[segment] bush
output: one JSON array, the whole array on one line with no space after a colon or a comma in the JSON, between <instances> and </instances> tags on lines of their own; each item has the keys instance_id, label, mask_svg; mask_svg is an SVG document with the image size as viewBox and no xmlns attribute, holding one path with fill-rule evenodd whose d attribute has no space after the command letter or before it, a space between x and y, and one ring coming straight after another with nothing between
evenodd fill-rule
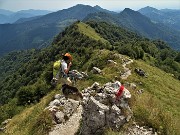
<instances>
[{"instance_id":1,"label":"bush","mask_svg":"<svg viewBox=\"0 0 180 135\"><path fill-rule=\"evenodd\" d=\"M39 102L39 100L49 92L50 86L46 84L46 83L42 81L40 81L36 82L34 85L24 86L26 87L21 87L17 94L18 104L19 105L28 105L32 103Z\"/></svg>"}]
</instances>

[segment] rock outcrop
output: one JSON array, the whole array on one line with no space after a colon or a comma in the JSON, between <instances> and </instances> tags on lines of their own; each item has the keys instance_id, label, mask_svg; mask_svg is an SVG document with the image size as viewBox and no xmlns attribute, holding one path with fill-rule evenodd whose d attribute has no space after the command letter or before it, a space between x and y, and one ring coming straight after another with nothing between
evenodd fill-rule
<instances>
[{"instance_id":1,"label":"rock outcrop","mask_svg":"<svg viewBox=\"0 0 180 135\"><path fill-rule=\"evenodd\" d=\"M132 135L157 135L157 132L155 132L154 133L153 128L146 127L144 126L140 126L135 123L130 127L129 127L125 134Z\"/></svg>"},{"instance_id":2,"label":"rock outcrop","mask_svg":"<svg viewBox=\"0 0 180 135\"><path fill-rule=\"evenodd\" d=\"M69 119L72 114L76 111L79 106L79 101L73 100L74 99L69 99L67 100L63 95L57 94L56 96L55 94L55 98L54 100L50 102L49 106L46 108L44 109L47 109L51 111L53 116L54 123L55 123L59 124L64 122Z\"/></svg>"},{"instance_id":3,"label":"rock outcrop","mask_svg":"<svg viewBox=\"0 0 180 135\"><path fill-rule=\"evenodd\" d=\"M4 132L6 130L6 126L11 120L12 119L7 119L1 123L2 128L1 126L0 128L0 132Z\"/></svg>"},{"instance_id":4,"label":"rock outcrop","mask_svg":"<svg viewBox=\"0 0 180 135\"><path fill-rule=\"evenodd\" d=\"M129 106L128 101L131 97L130 92L125 88L119 100L118 101L115 95L119 89L122 84L118 81L113 83L109 82L102 86L96 82L91 86L87 88L82 91L83 99L82 101L78 101L71 99L67 100L64 96L59 94L55 95L54 99L49 105L46 109L48 109L52 112L55 126L49 134L50 135L62 134L65 135L74 135L78 131L78 135L88 135L103 134L104 130L108 128L118 131L124 124L130 120L133 114ZM123 134L136 135L154 135L153 130L149 128L141 127L136 124L128 128L128 130ZM136 85L133 83L129 83L129 86L132 86L132 88L136 89ZM81 125L80 123L81 120Z\"/></svg>"},{"instance_id":5,"label":"rock outcrop","mask_svg":"<svg viewBox=\"0 0 180 135\"><path fill-rule=\"evenodd\" d=\"M128 100L127 99L131 98L131 96L130 92L126 89L125 89L121 98L120 101L116 101L115 93L116 93L119 88L121 84L121 83L117 81L114 83L106 83L105 85L101 86L96 82L90 87L86 88L88 89L83 90L84 99L82 103L83 108L82 121L82 125L80 130L82 135L101 134L103 133L104 129L109 128L119 130L121 126L125 123L131 118L132 112L128 104ZM125 115L122 110L123 109L124 109L128 112L127 114L129 115Z\"/></svg>"}]
</instances>

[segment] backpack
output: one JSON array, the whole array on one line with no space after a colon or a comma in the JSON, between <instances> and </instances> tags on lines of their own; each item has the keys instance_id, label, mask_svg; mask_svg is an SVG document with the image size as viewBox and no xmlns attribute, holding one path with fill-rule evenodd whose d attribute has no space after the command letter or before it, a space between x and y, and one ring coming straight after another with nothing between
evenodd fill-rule
<instances>
[{"instance_id":1,"label":"backpack","mask_svg":"<svg viewBox=\"0 0 180 135\"><path fill-rule=\"evenodd\" d=\"M60 60L56 61L55 61L53 65L53 77L56 78L57 78L58 75L60 70L61 62Z\"/></svg>"}]
</instances>

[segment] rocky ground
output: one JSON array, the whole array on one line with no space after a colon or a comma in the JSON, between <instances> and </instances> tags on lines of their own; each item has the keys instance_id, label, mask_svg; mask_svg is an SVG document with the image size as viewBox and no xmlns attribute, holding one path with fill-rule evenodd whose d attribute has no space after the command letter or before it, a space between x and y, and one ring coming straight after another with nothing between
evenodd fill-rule
<instances>
[{"instance_id":1,"label":"rocky ground","mask_svg":"<svg viewBox=\"0 0 180 135\"><path fill-rule=\"evenodd\" d=\"M119 89L122 84L118 81L114 82L109 82L101 86L96 82L91 86L87 88L82 91L83 100L79 101L75 100L69 98L68 100L60 94L55 95L55 99L49 105L46 109L48 109L52 112L53 116L53 121L55 126L49 134L50 135L73 135L77 132L82 135L94 135L103 133L104 129L109 128L117 131L126 123L132 118L133 114L130 107L128 103L128 99L130 99L131 95L129 91L125 88L119 100L117 100L115 95ZM134 124L127 129L124 133L126 135L154 135L158 133L154 133L152 128L138 126L134 121ZM117 56L122 59L122 65L124 69L123 73L121 75L121 79L127 79L130 74L131 76L131 69L127 68L127 65L133 62L131 59L122 57L121 54ZM100 74L103 72L95 66L92 72L95 73ZM130 82L129 86L134 89L136 89L136 85ZM109 63L116 65L117 63L111 60L108 60ZM81 126L79 125L81 120Z\"/></svg>"},{"instance_id":2,"label":"rocky ground","mask_svg":"<svg viewBox=\"0 0 180 135\"><path fill-rule=\"evenodd\" d=\"M65 123L61 124L56 124L52 131L50 133L49 131L49 135L73 135L78 131L79 127L80 120L82 119L82 115L81 117L82 111L82 106L80 105L77 109L72 115Z\"/></svg>"}]
</instances>

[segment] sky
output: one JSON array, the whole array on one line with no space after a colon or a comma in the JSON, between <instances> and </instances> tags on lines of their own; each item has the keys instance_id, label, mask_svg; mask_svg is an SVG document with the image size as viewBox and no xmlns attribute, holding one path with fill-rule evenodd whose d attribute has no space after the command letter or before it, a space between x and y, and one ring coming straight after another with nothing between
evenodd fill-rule
<instances>
[{"instance_id":1,"label":"sky","mask_svg":"<svg viewBox=\"0 0 180 135\"><path fill-rule=\"evenodd\" d=\"M130 8L134 10L137 10L144 7L149 6L159 9L166 9L164 8L173 9L180 9L180 0L0 0L0 9L5 9L13 11L16 11L30 9L38 9L55 11L65 9L73 6L79 4L89 5L93 6L98 5L102 7L103 8L113 11L120 11L124 9L125 8Z\"/></svg>"}]
</instances>

